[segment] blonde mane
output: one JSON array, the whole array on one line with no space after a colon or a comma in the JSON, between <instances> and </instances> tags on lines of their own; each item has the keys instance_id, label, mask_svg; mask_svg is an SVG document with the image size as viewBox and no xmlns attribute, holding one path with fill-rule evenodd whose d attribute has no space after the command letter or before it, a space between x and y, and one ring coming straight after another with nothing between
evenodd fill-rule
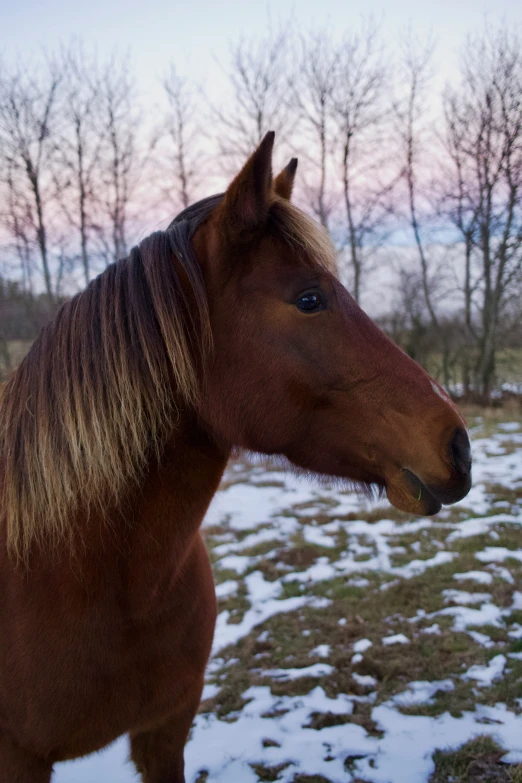
<instances>
[{"instance_id":1,"label":"blonde mane","mask_svg":"<svg viewBox=\"0 0 522 783\"><path fill-rule=\"evenodd\" d=\"M131 251L129 257L109 266L88 288L63 306L53 321L43 329L29 353L5 387L0 404L0 512L6 524L8 550L15 558L26 561L33 541L51 546L70 534L75 511L94 509L103 514L108 506L118 504L128 483L139 479L151 455L159 455L166 439L174 429L178 406L195 402L198 388L197 363L211 343L206 295L201 274L189 241L196 227L215 205L210 198L172 224L170 230L153 234ZM178 271L182 267L185 280L182 287Z\"/></svg>"},{"instance_id":2,"label":"blonde mane","mask_svg":"<svg viewBox=\"0 0 522 783\"><path fill-rule=\"evenodd\" d=\"M287 243L296 249L300 253L303 260L313 266L317 265L336 275L337 269L335 249L328 233L323 227L301 210L285 199L276 196L270 207L269 216L278 232Z\"/></svg>"},{"instance_id":3,"label":"blonde mane","mask_svg":"<svg viewBox=\"0 0 522 783\"><path fill-rule=\"evenodd\" d=\"M211 342L206 291L190 240L196 228L224 198L221 194L197 203L180 214L166 232L157 232L146 239L124 259L110 266L81 293L63 306L51 323L44 328L25 359L4 388L0 404L0 520L6 523L8 552L26 563L33 542L50 547L71 535L75 512L94 510L104 516L108 507L118 506L129 483L138 481L152 456L160 457L165 441L174 430L179 406L195 403L198 390L198 361L202 362ZM335 272L335 254L326 230L287 201L275 196L269 211L269 220L282 238L301 253L304 261ZM179 281L178 268L183 270L184 285Z\"/></svg>"}]
</instances>

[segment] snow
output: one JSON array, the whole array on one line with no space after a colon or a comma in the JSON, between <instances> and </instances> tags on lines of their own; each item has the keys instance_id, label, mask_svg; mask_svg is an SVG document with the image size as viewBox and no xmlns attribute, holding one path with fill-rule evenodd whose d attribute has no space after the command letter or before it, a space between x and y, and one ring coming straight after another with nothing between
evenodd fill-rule
<instances>
[{"instance_id":1,"label":"snow","mask_svg":"<svg viewBox=\"0 0 522 783\"><path fill-rule=\"evenodd\" d=\"M357 673L352 673L352 679L360 686L364 688L374 688L377 684L377 679L370 675L361 675Z\"/></svg>"},{"instance_id":2,"label":"snow","mask_svg":"<svg viewBox=\"0 0 522 783\"><path fill-rule=\"evenodd\" d=\"M498 429L504 432L515 432L521 428L520 422L506 422L498 424Z\"/></svg>"},{"instance_id":3,"label":"snow","mask_svg":"<svg viewBox=\"0 0 522 783\"><path fill-rule=\"evenodd\" d=\"M512 524L514 520L512 515L506 514L498 514L481 517L475 517L460 523L458 529L454 531L448 536L447 541L451 542L457 539L473 537L482 534L488 533L493 526L501 524Z\"/></svg>"},{"instance_id":4,"label":"snow","mask_svg":"<svg viewBox=\"0 0 522 783\"><path fill-rule=\"evenodd\" d=\"M492 603L485 603L479 610L461 606L448 607L436 613L432 616L452 616L455 618L453 628L456 631L466 631L470 626L491 625L500 627L502 619L506 612Z\"/></svg>"},{"instance_id":5,"label":"snow","mask_svg":"<svg viewBox=\"0 0 522 783\"><path fill-rule=\"evenodd\" d=\"M328 664L322 663L318 663L307 667L299 668L277 669L265 670L260 673L264 677L269 677L277 681L290 681L306 677L314 677L314 678L326 676L334 672L334 667Z\"/></svg>"},{"instance_id":6,"label":"snow","mask_svg":"<svg viewBox=\"0 0 522 783\"><path fill-rule=\"evenodd\" d=\"M501 757L501 762L508 764L513 764L518 765L522 764L522 751L510 751Z\"/></svg>"},{"instance_id":7,"label":"snow","mask_svg":"<svg viewBox=\"0 0 522 783\"><path fill-rule=\"evenodd\" d=\"M371 640L365 638L359 640L353 644L353 649L355 653L363 653L370 648L372 644Z\"/></svg>"},{"instance_id":8,"label":"snow","mask_svg":"<svg viewBox=\"0 0 522 783\"><path fill-rule=\"evenodd\" d=\"M420 630L420 632L425 634L440 635L441 632L440 627L437 623Z\"/></svg>"},{"instance_id":9,"label":"snow","mask_svg":"<svg viewBox=\"0 0 522 783\"><path fill-rule=\"evenodd\" d=\"M203 701L214 698L220 691L220 687L212 683L206 683L204 687L201 700Z\"/></svg>"},{"instance_id":10,"label":"snow","mask_svg":"<svg viewBox=\"0 0 522 783\"><path fill-rule=\"evenodd\" d=\"M339 528L339 524L335 523L333 527L331 525L320 527L306 526L302 529L302 533L305 540L308 543L323 547L332 548L336 546L335 534Z\"/></svg>"},{"instance_id":11,"label":"snow","mask_svg":"<svg viewBox=\"0 0 522 783\"><path fill-rule=\"evenodd\" d=\"M413 560L407 565L400 568L393 569L393 573L403 577L404 578L409 578L420 575L426 570L430 568L451 562L457 555L453 552L441 551L436 553L436 555L426 560Z\"/></svg>"},{"instance_id":12,"label":"snow","mask_svg":"<svg viewBox=\"0 0 522 783\"><path fill-rule=\"evenodd\" d=\"M468 635L478 644L486 648L492 648L495 644L490 637L484 634L474 630L467 630Z\"/></svg>"},{"instance_id":13,"label":"snow","mask_svg":"<svg viewBox=\"0 0 522 783\"><path fill-rule=\"evenodd\" d=\"M504 547L488 547L483 551L475 554L476 558L483 562L489 563L492 562L502 562L508 558L512 558L521 562L522 562L522 550L510 550Z\"/></svg>"},{"instance_id":14,"label":"snow","mask_svg":"<svg viewBox=\"0 0 522 783\"><path fill-rule=\"evenodd\" d=\"M327 644L321 644L309 652L309 656L312 657L316 656L319 657L328 657L330 653L331 649L331 645Z\"/></svg>"},{"instance_id":15,"label":"snow","mask_svg":"<svg viewBox=\"0 0 522 783\"><path fill-rule=\"evenodd\" d=\"M326 606L328 602L320 599L308 599L300 596L281 600L271 599L256 602L256 606L246 612L241 622L229 624L230 612L226 610L218 615L213 647L213 654L231 644L235 643L248 634L257 626L261 624L274 615L293 611L305 605Z\"/></svg>"},{"instance_id":16,"label":"snow","mask_svg":"<svg viewBox=\"0 0 522 783\"><path fill-rule=\"evenodd\" d=\"M392 698L393 703L399 706L404 707L420 704L430 703L434 700L431 698L439 691L445 692L454 690L454 682L450 679L438 681L413 681L407 686L406 690Z\"/></svg>"},{"instance_id":17,"label":"snow","mask_svg":"<svg viewBox=\"0 0 522 783\"><path fill-rule=\"evenodd\" d=\"M400 644L409 644L410 641L404 634L401 633L389 636L382 639L382 644L387 646L391 645Z\"/></svg>"},{"instance_id":18,"label":"snow","mask_svg":"<svg viewBox=\"0 0 522 783\"><path fill-rule=\"evenodd\" d=\"M240 575L246 572L250 566L254 564L254 561L250 558L246 556L230 555L219 560L219 568L225 570L231 570L235 571Z\"/></svg>"},{"instance_id":19,"label":"snow","mask_svg":"<svg viewBox=\"0 0 522 783\"><path fill-rule=\"evenodd\" d=\"M216 586L216 594L217 598L225 598L235 594L238 588L238 582L233 580L228 580Z\"/></svg>"},{"instance_id":20,"label":"snow","mask_svg":"<svg viewBox=\"0 0 522 783\"><path fill-rule=\"evenodd\" d=\"M442 592L446 603L452 602L459 604L466 604L483 603L486 601L490 601L492 596L488 593L479 593L481 592L471 593L464 591L452 589L444 589Z\"/></svg>"},{"instance_id":21,"label":"snow","mask_svg":"<svg viewBox=\"0 0 522 783\"><path fill-rule=\"evenodd\" d=\"M454 574L453 577L455 580L462 581L473 581L480 584L491 584L493 581L493 574L483 571L468 571L470 572L458 573Z\"/></svg>"},{"instance_id":22,"label":"snow","mask_svg":"<svg viewBox=\"0 0 522 783\"><path fill-rule=\"evenodd\" d=\"M230 467L227 486L215 495L204 524L225 530L213 539L218 598L224 602L241 591L248 606L238 621L222 603L203 698L214 699L225 684L222 673L235 667L235 651L225 653L226 646L235 644L253 632L258 642L268 642L271 633L262 624L274 616L311 607L327 609L331 601L313 595L313 587L334 578L365 590L378 575L383 590L455 560L455 582L471 590L446 588L440 598L450 605L429 614L420 610L410 619L411 638L383 624L382 645L409 644L424 635L439 636L450 621L454 632L465 632L486 651L496 643L478 629L486 625L506 629L511 640L522 639L522 625L504 623L513 610L522 608L522 592L515 590L510 606L497 605L489 592L473 592L472 582L487 588L497 580L514 585L509 559L522 563L522 545L518 550L492 544L475 554L477 570L464 571L453 545L472 536L490 534L494 544L497 526L522 528L522 503L499 502L493 507L489 485L501 484L509 490L522 489L522 435L520 421L499 425L497 434L486 438L477 433L473 441L473 489L457 506L465 518L455 522L444 509L434 523L445 532L437 554L423 559L421 541L429 543L433 519L420 518L403 524L386 518L387 501L374 502L331 486L319 486L276 469L254 466L244 482L245 471ZM319 636L309 655L321 660L302 667L270 668L263 651L251 663L257 682L242 693L245 706L222 720L214 713L198 713L186 750L186 783L194 783L201 770L208 770L208 783L259 783L252 764L286 765L279 774L278 783L290 783L300 773L342 783L358 778L373 783L403 783L406 759L409 783L426 783L433 771L432 753L438 748L457 747L478 735L492 735L506 751L504 762L522 762L522 717L504 704L481 705L457 718L446 712L436 717L403 714L403 708L433 703L440 692L451 692L457 682L470 682L479 694L496 683L522 658L522 653L497 653L485 664L475 664L445 680L406 682L402 691L379 703L377 678L352 671L354 693L341 693L330 699L322 687L325 676L332 683L338 647ZM124 737L99 754L57 765L53 783L92 783L95 779L112 783L137 783ZM312 728L314 714L351 716L360 701L369 703L378 734L370 734L355 722ZM324 549L312 563L303 568L286 566L277 555L279 548L289 548L297 540ZM368 637L351 642L351 625L342 652L355 663L362 663L373 642ZM309 678L310 692L295 697L272 694L270 682L305 682ZM380 508L382 519L343 521L342 516L362 514ZM406 563L407 549L396 540L403 535L416 536ZM262 559L271 559L275 569L269 579L260 566ZM353 757L353 773L346 771L345 758ZM259 544L266 544L263 555L250 554ZM297 596L284 597L292 582ZM303 641L317 630L303 628ZM341 618L337 625L347 627L347 619ZM419 629L420 620L431 624ZM394 564L400 553L401 566ZM272 541L274 552L266 552Z\"/></svg>"},{"instance_id":23,"label":"snow","mask_svg":"<svg viewBox=\"0 0 522 783\"><path fill-rule=\"evenodd\" d=\"M468 679L475 680L480 687L489 686L496 680L502 676L506 662L506 657L500 654L491 659L486 666L476 665L471 666L467 672L462 675L462 679Z\"/></svg>"},{"instance_id":24,"label":"snow","mask_svg":"<svg viewBox=\"0 0 522 783\"><path fill-rule=\"evenodd\" d=\"M77 760L56 765L52 783L92 783L96 781L106 781L112 783L138 783L139 778L135 773L135 767L128 761L130 750L127 738L121 738L100 753Z\"/></svg>"},{"instance_id":25,"label":"snow","mask_svg":"<svg viewBox=\"0 0 522 783\"><path fill-rule=\"evenodd\" d=\"M514 578L509 570L501 566L494 564L490 563L487 567L491 572L495 576L506 581L511 584L514 584Z\"/></svg>"}]
</instances>

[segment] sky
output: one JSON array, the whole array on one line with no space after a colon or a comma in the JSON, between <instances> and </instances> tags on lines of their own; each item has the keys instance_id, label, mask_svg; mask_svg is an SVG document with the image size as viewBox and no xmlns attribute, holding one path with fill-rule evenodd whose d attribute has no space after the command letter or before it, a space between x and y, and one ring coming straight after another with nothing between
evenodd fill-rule
<instances>
[{"instance_id":1,"label":"sky","mask_svg":"<svg viewBox=\"0 0 522 783\"><path fill-rule=\"evenodd\" d=\"M455 81L458 76L459 49L468 34L506 22L510 27L522 25L522 0L516 0L335 0L270 0L258 2L246 0L110 0L0 0L0 54L9 62L19 58L26 62L39 57L43 51L56 52L62 44L68 45L76 39L82 39L88 49L94 49L102 60L114 53L129 56L141 95L140 105L148 106L151 123L156 115L154 109L164 99L160 81L173 63L180 74L201 87L215 106L225 85L224 73L231 44L243 37L252 38L289 23L304 33L324 28L331 31L334 37L359 27L364 19L371 18L380 24L382 37L393 53L408 30L422 44L431 37L435 45L433 65L435 95L439 95L445 83ZM276 147L275 166L286 164ZM433 108L436 114L440 109L434 104ZM163 223L158 223L154 228L164 227Z\"/></svg>"},{"instance_id":2,"label":"sky","mask_svg":"<svg viewBox=\"0 0 522 783\"><path fill-rule=\"evenodd\" d=\"M31 58L42 48L53 50L79 36L103 56L112 52L129 53L143 94L156 95L158 80L172 61L182 73L192 76L207 87L215 82L221 65L225 65L230 42L242 36L253 36L267 29L270 22L274 27L289 20L305 31L326 27L337 33L358 25L362 17L370 16L381 21L384 38L393 45L409 26L419 40L425 40L431 33L436 41L436 65L441 79L450 80L455 76L458 59L458 48L469 31L482 29L485 17L489 24L505 20L512 24L522 24L522 2L518 0L431 0L304 0L281 0L265 2L250 2L246 0L183 0L90 0L81 3L62 0L0 0L0 51L8 58Z\"/></svg>"}]
</instances>

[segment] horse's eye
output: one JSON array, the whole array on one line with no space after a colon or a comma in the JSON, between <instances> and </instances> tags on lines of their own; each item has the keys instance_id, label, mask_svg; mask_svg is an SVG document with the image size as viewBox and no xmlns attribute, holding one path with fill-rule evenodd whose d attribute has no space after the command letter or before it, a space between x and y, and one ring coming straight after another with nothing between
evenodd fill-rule
<instances>
[{"instance_id":1,"label":"horse's eye","mask_svg":"<svg viewBox=\"0 0 522 783\"><path fill-rule=\"evenodd\" d=\"M296 305L301 312L308 313L312 313L325 308L322 298L318 292L309 292L304 294L296 301Z\"/></svg>"}]
</instances>

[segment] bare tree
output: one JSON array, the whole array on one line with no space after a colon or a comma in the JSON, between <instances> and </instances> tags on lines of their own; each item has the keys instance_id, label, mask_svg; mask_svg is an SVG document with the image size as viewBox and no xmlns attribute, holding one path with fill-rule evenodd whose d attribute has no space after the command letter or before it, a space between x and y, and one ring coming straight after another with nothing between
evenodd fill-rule
<instances>
[{"instance_id":1,"label":"bare tree","mask_svg":"<svg viewBox=\"0 0 522 783\"><path fill-rule=\"evenodd\" d=\"M79 237L79 253L85 285L89 282L92 270L92 243L97 222L96 215L99 199L98 191L103 144L106 140L106 129L101 121L102 101L102 91L98 65L95 58L87 55L80 42L62 53L64 80L64 93L61 104L61 131L57 146L56 191L62 210L67 219L68 227Z\"/></svg>"},{"instance_id":2,"label":"bare tree","mask_svg":"<svg viewBox=\"0 0 522 783\"><path fill-rule=\"evenodd\" d=\"M100 132L103 138L103 143L100 155L101 179L99 186L103 211L108 215L109 225L108 230L103 221L97 226L98 236L105 246L106 262L115 261L127 254L128 248L127 234L130 208L150 155L150 149L141 143L141 119L139 115L135 83L127 62L120 62L114 56L104 69L100 82L101 117Z\"/></svg>"},{"instance_id":3,"label":"bare tree","mask_svg":"<svg viewBox=\"0 0 522 783\"><path fill-rule=\"evenodd\" d=\"M290 94L289 83L291 77L290 48L291 42L289 29L285 27L275 32L270 31L264 36L252 39L242 38L231 46L227 75L232 97L224 108L214 105L212 112L219 129L219 136L215 139L226 166L235 170L251 153L260 142L268 130L275 130L280 143L285 137L290 125L289 98Z\"/></svg>"},{"instance_id":4,"label":"bare tree","mask_svg":"<svg viewBox=\"0 0 522 783\"><path fill-rule=\"evenodd\" d=\"M201 149L199 143L200 129L196 120L197 109L195 95L186 79L180 76L172 64L170 70L163 80L163 85L168 101L168 109L162 130L162 134L166 142L164 146L167 159L167 184L163 189L168 199L175 202L176 208L186 208L194 198L194 192L199 182L199 173L201 169Z\"/></svg>"},{"instance_id":5,"label":"bare tree","mask_svg":"<svg viewBox=\"0 0 522 783\"><path fill-rule=\"evenodd\" d=\"M391 67L382 48L378 42L378 27L369 23L360 33L355 33L342 42L339 57L339 65L333 101L339 139L342 167L342 187L347 226L346 233L349 259L353 275L353 296L360 302L364 271L368 261L368 249L371 244L376 244L379 233L383 229L390 212L390 194L396 181L396 176L390 169L390 160L382 142L386 135L386 123L390 116L389 96Z\"/></svg>"},{"instance_id":6,"label":"bare tree","mask_svg":"<svg viewBox=\"0 0 522 783\"><path fill-rule=\"evenodd\" d=\"M315 171L312 181L306 184L306 200L314 215L325 228L329 229L329 218L333 208L332 195L328 180L329 171L331 167L335 133L332 101L338 72L339 60L339 53L332 40L325 30L317 33L301 37L298 66L291 82L294 103L301 120L301 126L306 142L300 147L299 153Z\"/></svg>"},{"instance_id":7,"label":"bare tree","mask_svg":"<svg viewBox=\"0 0 522 783\"><path fill-rule=\"evenodd\" d=\"M57 117L56 112L58 89L63 78L56 63L47 59L42 67L33 70L19 65L10 70L4 67L0 76L0 147L2 159L3 187L7 194L8 208L4 214L4 224L16 242L25 244L24 252L28 251L29 243L36 248L39 260L39 267L49 302L55 301L56 292L54 287L48 223L53 186L52 172L55 153Z\"/></svg>"},{"instance_id":8,"label":"bare tree","mask_svg":"<svg viewBox=\"0 0 522 783\"><path fill-rule=\"evenodd\" d=\"M406 186L407 202L407 218L413 235L419 263L419 274L418 279L431 328L442 354L442 378L444 385L449 386L450 347L446 337L450 334L443 327L440 316L437 312L436 299L437 289L440 285L440 270L432 268L423 235L423 220L429 219L420 211L421 200L432 218L435 208L426 195L429 186L428 171L421 172L422 161L428 157L427 152L429 145L425 143L427 116L428 91L431 75L432 60L434 48L430 40L421 48L413 41L410 33L404 42L399 82L405 93L397 99L394 107L395 123L398 134L401 165L401 178ZM434 137L431 141L432 150L434 145Z\"/></svg>"},{"instance_id":9,"label":"bare tree","mask_svg":"<svg viewBox=\"0 0 522 783\"><path fill-rule=\"evenodd\" d=\"M448 212L464 237L467 294L466 303L469 328L475 334L477 346L476 383L484 401L490 400L495 378L497 352L503 312L514 286L519 284L522 274L522 101L522 41L517 33L504 27L495 31L486 30L481 36L469 39L463 51L460 84L446 94L446 120L453 174L447 197ZM476 307L476 318L471 310Z\"/></svg>"},{"instance_id":10,"label":"bare tree","mask_svg":"<svg viewBox=\"0 0 522 783\"><path fill-rule=\"evenodd\" d=\"M434 327L438 329L438 320L433 302L428 270L428 261L421 233L418 207L419 191L419 159L425 150L420 139L423 129L419 126L425 112L426 89L429 78L430 63L433 52L432 46L428 44L424 49L415 49L410 39L406 46L403 59L403 77L400 81L406 85L407 92L403 104L396 105L396 114L401 142L401 151L403 156L401 173L407 187L409 220L419 257L421 272L421 282L425 304Z\"/></svg>"},{"instance_id":11,"label":"bare tree","mask_svg":"<svg viewBox=\"0 0 522 783\"><path fill-rule=\"evenodd\" d=\"M468 198L468 182L465 174L467 166L464 151L468 137L467 119L459 114L456 98L446 93L444 104L445 129L443 138L446 155L446 160L439 179L440 199L439 212L456 228L463 245L463 278L464 324L466 340L466 348L462 356L462 378L464 395L468 398L474 385L473 373L473 351L476 345L478 338L474 322L473 299L481 279L476 273L474 261L474 252L477 241L478 221L478 205Z\"/></svg>"}]
</instances>

